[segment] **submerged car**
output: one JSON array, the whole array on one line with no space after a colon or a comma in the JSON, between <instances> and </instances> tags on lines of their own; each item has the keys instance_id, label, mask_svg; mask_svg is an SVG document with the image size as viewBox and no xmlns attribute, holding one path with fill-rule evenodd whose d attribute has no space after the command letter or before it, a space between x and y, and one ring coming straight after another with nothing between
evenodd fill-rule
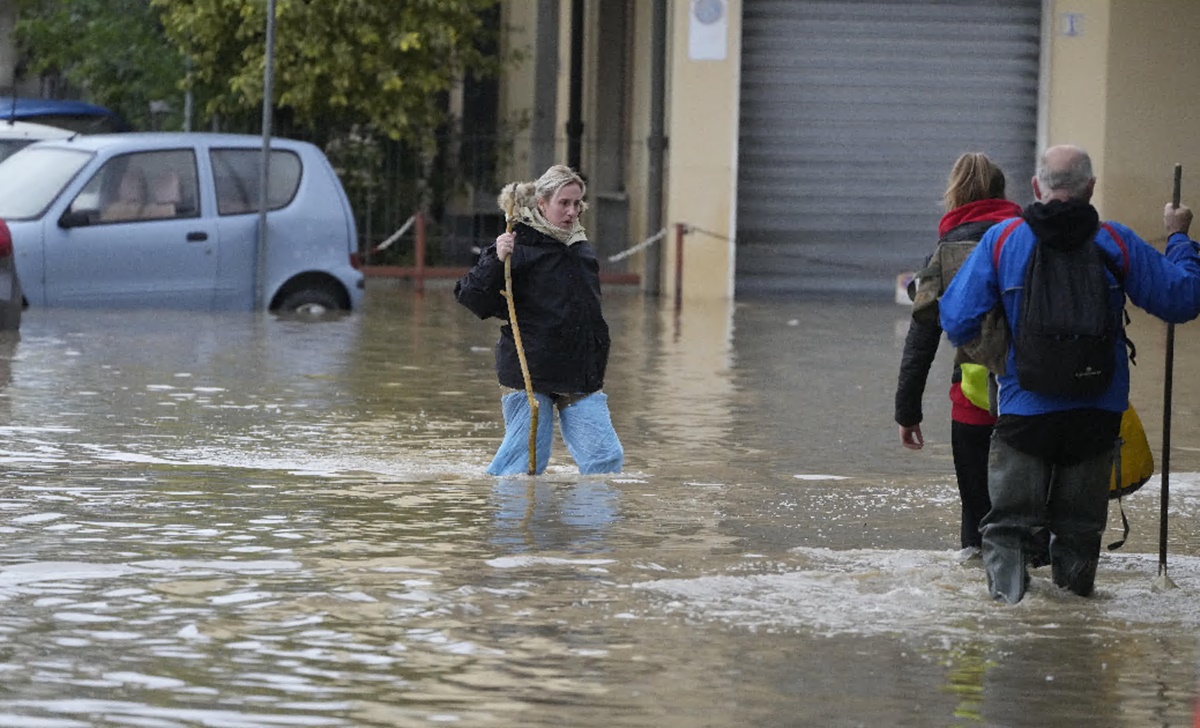
<instances>
[{"instance_id":1,"label":"submerged car","mask_svg":"<svg viewBox=\"0 0 1200 728\"><path fill-rule=\"evenodd\" d=\"M32 144L0 163L0 215L11 231L16 263L28 305L114 308L153 307L229 310L262 308L282 312L355 311L362 303L364 282L357 255L357 231L348 198L329 161L314 144L292 140L272 138L268 169L265 246L259 250L259 220L262 138L251 135L151 132L82 136Z\"/></svg>"}]
</instances>

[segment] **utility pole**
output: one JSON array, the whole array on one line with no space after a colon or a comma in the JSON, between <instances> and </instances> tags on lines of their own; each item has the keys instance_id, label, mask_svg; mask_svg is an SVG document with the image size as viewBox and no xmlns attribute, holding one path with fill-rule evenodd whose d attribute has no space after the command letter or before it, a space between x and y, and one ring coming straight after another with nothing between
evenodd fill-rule
<instances>
[{"instance_id":1,"label":"utility pole","mask_svg":"<svg viewBox=\"0 0 1200 728\"><path fill-rule=\"evenodd\" d=\"M265 296L265 264L267 256L267 220L270 144L272 121L273 67L275 32L275 16L276 0L267 0L267 7L264 76L264 83L262 109L262 153L260 165L257 250L255 275L256 287L256 307L260 310L266 305Z\"/></svg>"}]
</instances>

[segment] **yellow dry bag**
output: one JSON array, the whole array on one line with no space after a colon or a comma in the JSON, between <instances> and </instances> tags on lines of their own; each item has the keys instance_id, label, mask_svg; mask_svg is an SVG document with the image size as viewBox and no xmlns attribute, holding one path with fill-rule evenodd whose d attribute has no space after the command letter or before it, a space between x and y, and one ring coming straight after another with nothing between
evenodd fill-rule
<instances>
[{"instance_id":1,"label":"yellow dry bag","mask_svg":"<svg viewBox=\"0 0 1200 728\"><path fill-rule=\"evenodd\" d=\"M1114 465L1113 475L1110 487L1110 498L1117 498L1136 491L1150 479L1154 471L1154 460L1143 425L1131 403L1122 416L1120 428L1120 447Z\"/></svg>"}]
</instances>

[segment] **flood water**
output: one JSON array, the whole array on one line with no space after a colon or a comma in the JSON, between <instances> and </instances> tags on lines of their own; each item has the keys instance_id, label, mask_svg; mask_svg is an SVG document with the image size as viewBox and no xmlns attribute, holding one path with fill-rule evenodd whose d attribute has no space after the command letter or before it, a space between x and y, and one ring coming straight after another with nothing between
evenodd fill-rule
<instances>
[{"instance_id":1,"label":"flood water","mask_svg":"<svg viewBox=\"0 0 1200 728\"><path fill-rule=\"evenodd\" d=\"M944 345L926 395L925 451L901 449L891 411L908 310L889 302L776 300L669 305L617 287L605 292L614 345L606 389L626 455L626 471L617 477L580 477L559 441L545 477L496 480L483 472L502 433L491 349L498 324L478 321L437 284L421 294L401 286L371 288L364 312L347 318L308 323L242 313L28 311L19 338L0 343L0 727L65 728L92 726L532 726L692 728L698 726L1192 726L1200 661L1200 470L1200 323L1176 327L1170 463L1169 574L1179 589L1158 592L1160 475L1122 502L1133 529L1123 549L1103 553L1094 597L1085 600L1055 589L1043 567L1019 606L992 603L980 566L958 564L958 504L949 447L947 387L951 351ZM1140 348L1132 398L1161 457L1165 326L1137 314L1130 332ZM1113 507L1106 543L1121 536L1120 515Z\"/></svg>"}]
</instances>

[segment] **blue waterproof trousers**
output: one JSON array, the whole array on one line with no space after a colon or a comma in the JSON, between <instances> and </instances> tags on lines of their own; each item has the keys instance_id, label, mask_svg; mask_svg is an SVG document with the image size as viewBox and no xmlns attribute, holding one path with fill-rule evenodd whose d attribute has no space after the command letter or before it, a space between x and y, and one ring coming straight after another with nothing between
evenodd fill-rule
<instances>
[{"instance_id":1,"label":"blue waterproof trousers","mask_svg":"<svg viewBox=\"0 0 1200 728\"><path fill-rule=\"evenodd\" d=\"M550 458L553 435L554 412L557 408L561 435L570 454L583 474L617 473L623 467L623 449L613 427L607 403L607 394L596 392L579 398L557 398L535 392L539 407L538 430L536 440L536 474L544 471ZM503 441L487 470L488 475L501 476L527 474L529 460L528 439L531 416L526 392L517 391L504 394L501 401L506 430Z\"/></svg>"},{"instance_id":2,"label":"blue waterproof trousers","mask_svg":"<svg viewBox=\"0 0 1200 728\"><path fill-rule=\"evenodd\" d=\"M1093 591L1103 534L1107 524L1107 507L1116 445L1103 454L1069 466L1056 465L1013 448L993 432L988 467L988 480L991 509L981 523L982 553L991 597L1015 604L1023 598L1027 585L1026 561L1035 531L1047 527L1050 532L1050 559L1054 583L1084 597Z\"/></svg>"}]
</instances>

